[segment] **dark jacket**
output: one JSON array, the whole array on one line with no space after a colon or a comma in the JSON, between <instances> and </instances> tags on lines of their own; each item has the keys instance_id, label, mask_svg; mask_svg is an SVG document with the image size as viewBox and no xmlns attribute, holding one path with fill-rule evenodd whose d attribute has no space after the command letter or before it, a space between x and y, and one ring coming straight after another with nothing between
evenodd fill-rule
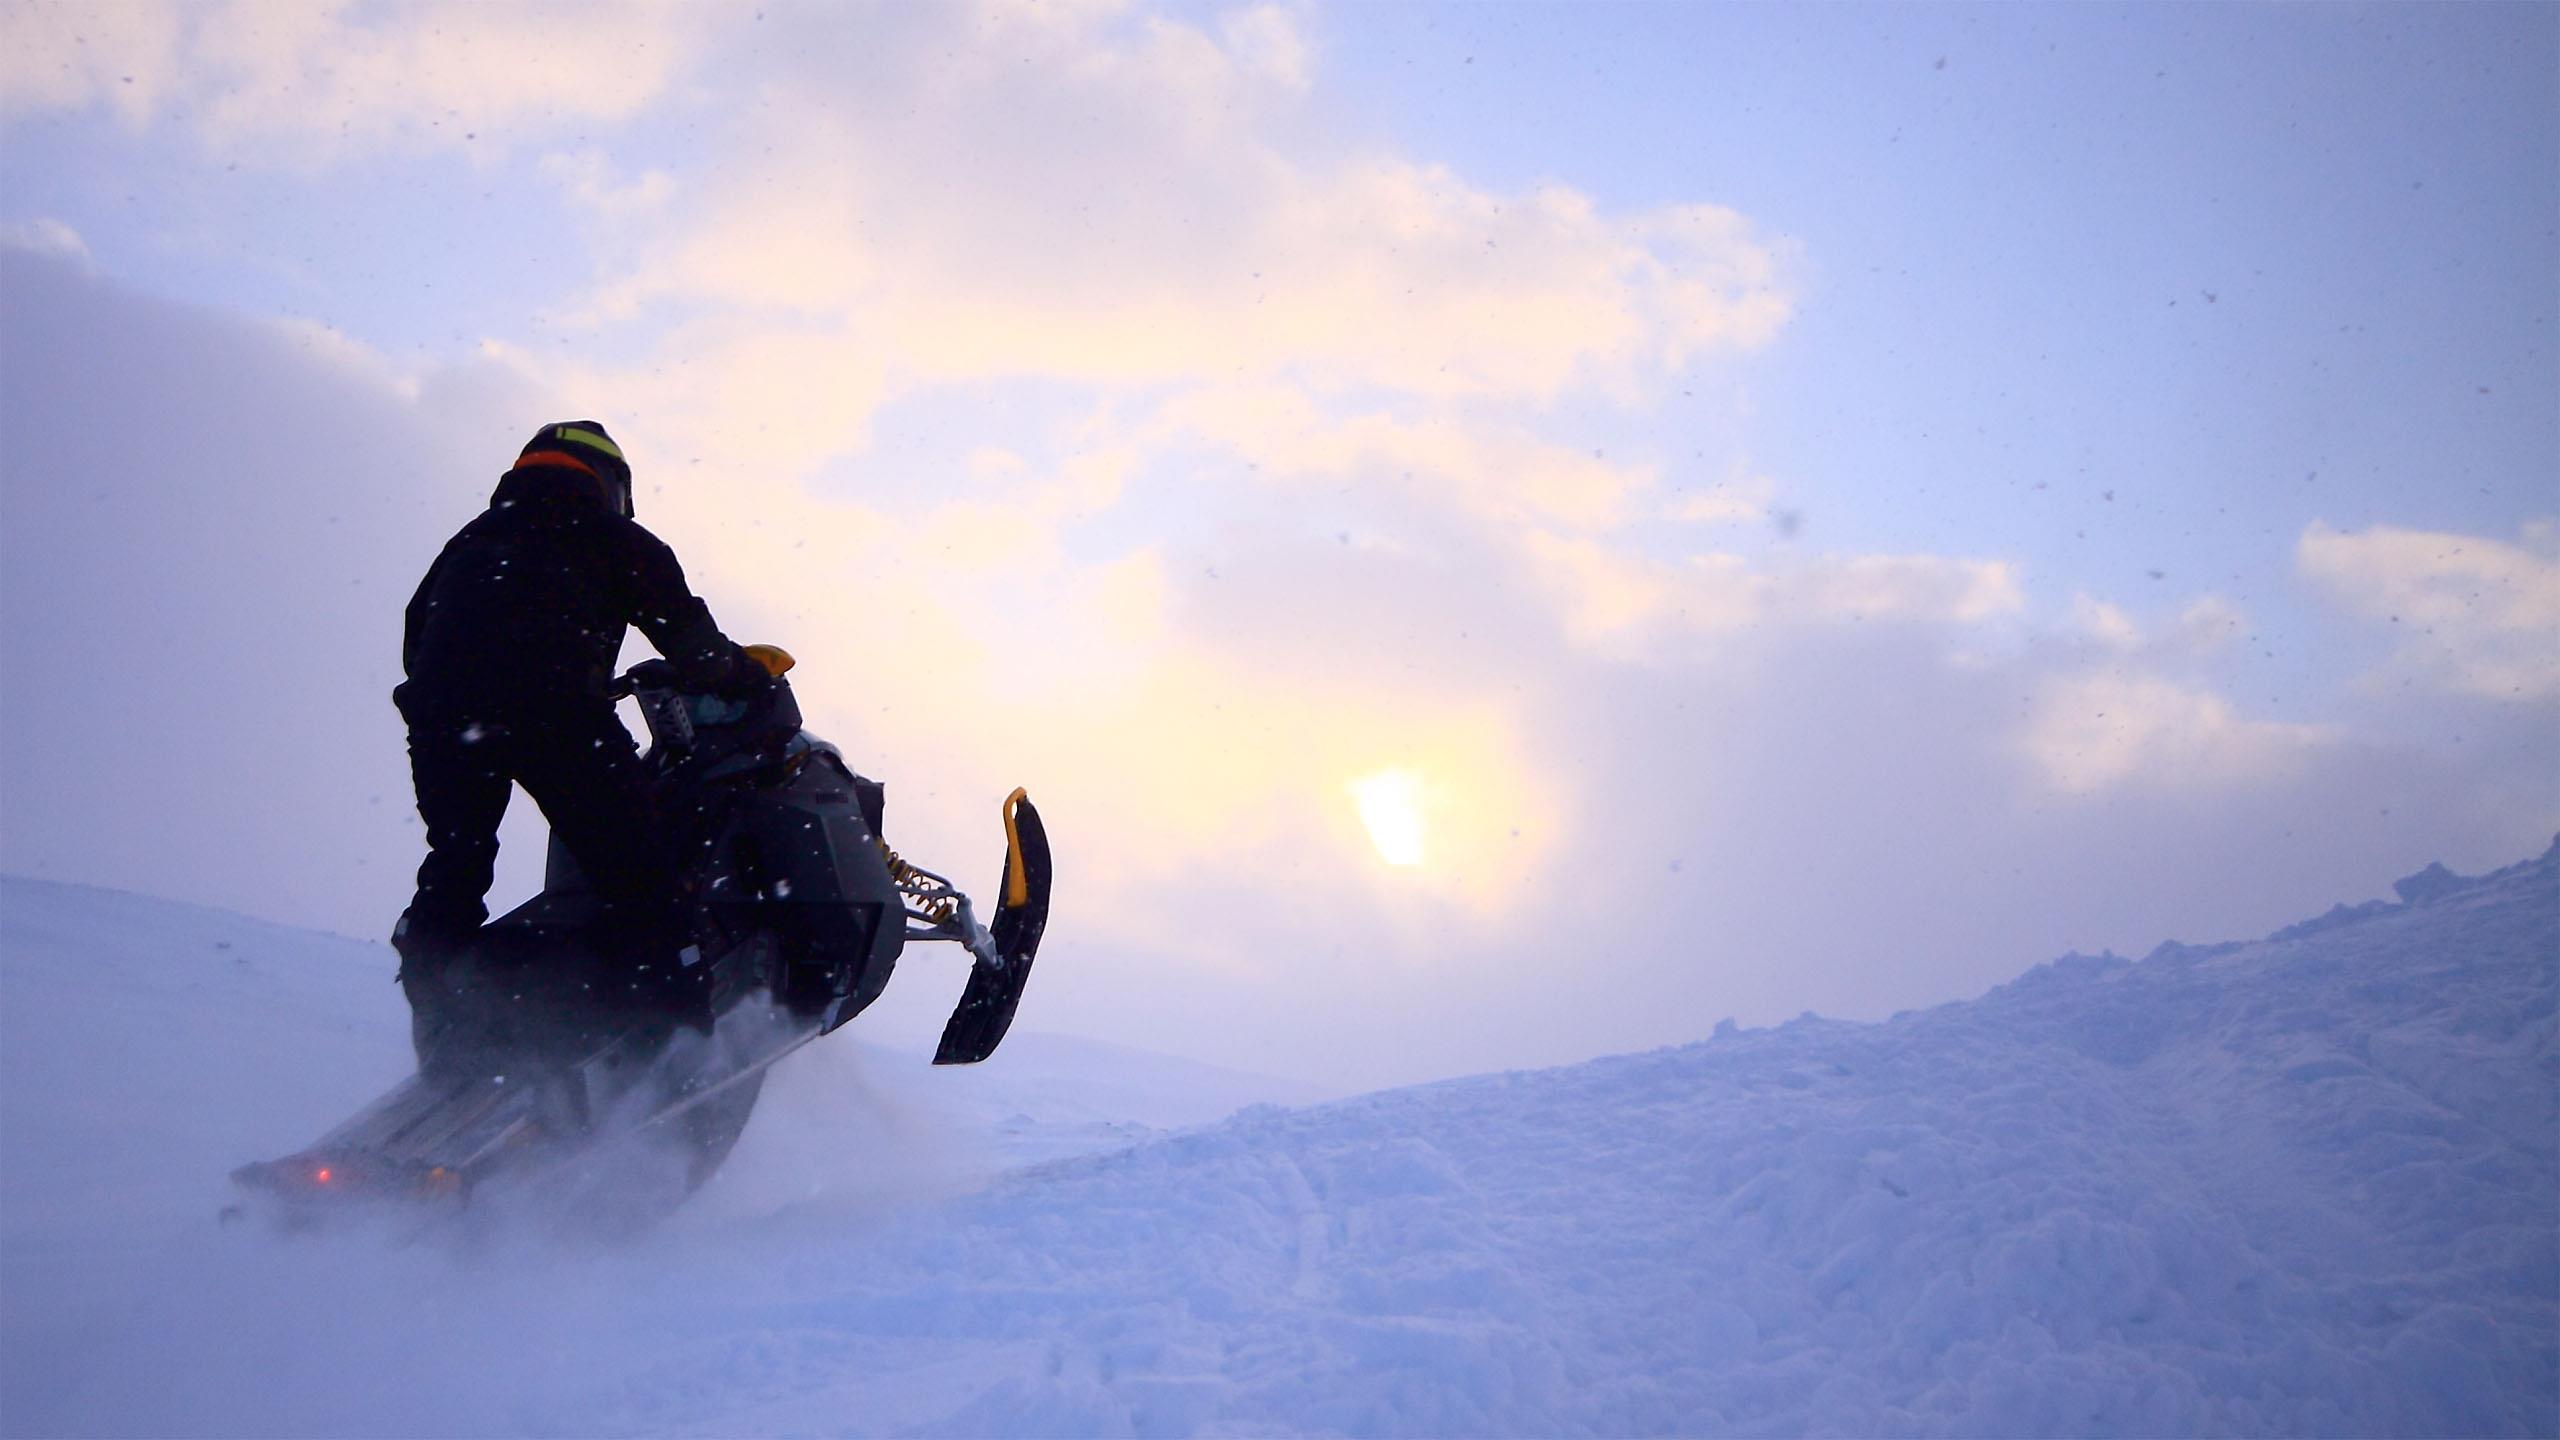
<instances>
[{"instance_id":1,"label":"dark jacket","mask_svg":"<svg viewBox=\"0 0 2560 1440\"><path fill-rule=\"evenodd\" d=\"M409 681L394 693L404 710L555 705L583 698L602 705L628 626L636 624L692 690L741 688L763 678L764 670L719 631L704 603L691 593L673 551L640 525L604 507L589 476L555 467L525 467L503 475L487 510L451 538L423 579L407 610L403 662Z\"/></svg>"}]
</instances>

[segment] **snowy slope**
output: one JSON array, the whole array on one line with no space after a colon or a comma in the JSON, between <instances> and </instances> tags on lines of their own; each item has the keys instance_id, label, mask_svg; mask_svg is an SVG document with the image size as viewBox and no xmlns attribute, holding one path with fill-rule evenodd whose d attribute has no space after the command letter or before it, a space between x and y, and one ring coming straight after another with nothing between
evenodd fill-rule
<instances>
[{"instance_id":1,"label":"snowy slope","mask_svg":"<svg viewBox=\"0 0 2560 1440\"><path fill-rule=\"evenodd\" d=\"M123 1388L127 1365L99 1348L167 1300L170 1277L205 1279L205 1255L237 1238L206 1230L231 1195L223 1179L237 1163L298 1148L408 1072L407 1018L387 946L284 928L224 912L85 887L0 876L0 1227L0 1432L31 1435L112 1427L83 1395ZM1017 1165L1129 1145L1257 1103L1321 1098L1304 1085L1071 1037L1016 1031L996 1065L932 1069L930 1040L877 1044L857 1024L775 1074L748 1135L684 1221L702 1225L816 1200L856 1208L908 1203L972 1188ZM180 1388L109 1399L109 1413L153 1415L126 1428L169 1434L224 1429L222 1403L203 1410ZM946 1009L965 972L917 958L896 977ZM281 1418L250 1430L344 1428ZM197 1340L179 1337L165 1359L183 1365Z\"/></svg>"},{"instance_id":2,"label":"snowy slope","mask_svg":"<svg viewBox=\"0 0 2560 1440\"><path fill-rule=\"evenodd\" d=\"M319 1091L396 1063L397 994L345 1019L312 964L340 955L386 993L371 947L241 929L182 966L90 939L121 920L171 943L185 927L127 899L13 884L0 892L0 1065L5 1065L7 1429L136 1433L2552 1434L2560 1423L2560 851L2472 883L2432 871L2404 884L2405 903L2343 910L2259 943L2056 961L1980 999L1865 1026L1813 1020L1554 1071L1483 1077L1298 1109L1256 1108L1196 1130L1005 1171L1003 1120L931 1107L912 1065L846 1046L826 1087L782 1093L703 1202L636 1246L567 1249L499 1234L397 1249L365 1235L291 1242L208 1223L205 1180L272 1125L230 1114L294 1067ZM1107 1105L1076 1117L1078 1057L1053 1059L1017 1129L1058 1153L1109 1142ZM39 1119L27 1085L66 1072L95 1100L75 1116ZM180 1056L135 1081L140 1031L179 1033Z\"/></svg>"}]
</instances>

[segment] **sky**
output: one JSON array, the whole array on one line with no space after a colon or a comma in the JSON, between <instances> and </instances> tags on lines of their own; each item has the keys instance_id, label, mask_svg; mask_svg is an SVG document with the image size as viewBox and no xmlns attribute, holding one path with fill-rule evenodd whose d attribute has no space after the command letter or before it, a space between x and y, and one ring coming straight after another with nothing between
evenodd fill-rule
<instances>
[{"instance_id":1,"label":"sky","mask_svg":"<svg viewBox=\"0 0 2560 1440\"><path fill-rule=\"evenodd\" d=\"M2560 11L2543 6L532 5L10 4L0 29L0 870L191 900L362 937L387 933L421 849L395 712L400 611L423 568L541 422L601 419L633 458L640 507L732 635L786 646L809 725L889 786L891 840L966 883L997 864L996 801L1027 785L1058 847L1057 911L1023 1023L1340 1085L1580 1060L1813 1012L1861 1019L1971 995L2059 952L2250 936L2439 860L2476 871L2537 853L2560 826L2560 105ZM540 819L518 801L495 901L537 884Z\"/></svg>"}]
</instances>

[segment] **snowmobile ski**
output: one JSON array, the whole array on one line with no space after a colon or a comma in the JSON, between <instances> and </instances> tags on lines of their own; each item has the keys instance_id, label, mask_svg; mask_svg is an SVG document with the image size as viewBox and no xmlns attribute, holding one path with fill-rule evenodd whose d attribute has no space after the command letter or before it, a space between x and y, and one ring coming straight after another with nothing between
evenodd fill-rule
<instances>
[{"instance_id":1,"label":"snowmobile ski","mask_svg":"<svg viewBox=\"0 0 2560 1440\"><path fill-rule=\"evenodd\" d=\"M989 929L989 947L973 950L974 965L962 998L945 1027L934 1058L934 1064L974 1064L990 1056L1006 1034L1020 1000L1047 921L1052 863L1043 821L1023 789L1017 788L1006 800L1003 813L1007 837L1007 857L999 907Z\"/></svg>"}]
</instances>

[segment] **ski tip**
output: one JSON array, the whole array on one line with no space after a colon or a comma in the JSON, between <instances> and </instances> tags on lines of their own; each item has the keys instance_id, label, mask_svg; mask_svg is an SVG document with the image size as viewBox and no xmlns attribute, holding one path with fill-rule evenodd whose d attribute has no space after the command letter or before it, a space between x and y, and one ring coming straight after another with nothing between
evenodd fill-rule
<instances>
[{"instance_id":1,"label":"ski tip","mask_svg":"<svg viewBox=\"0 0 2560 1440\"><path fill-rule=\"evenodd\" d=\"M1006 872L1001 904L1018 908L1029 899L1029 881L1021 834L1021 811L1031 808L1025 787L1016 787L1003 802L1002 813L1007 843ZM1032 822L1037 825L1037 810L1031 809Z\"/></svg>"}]
</instances>

